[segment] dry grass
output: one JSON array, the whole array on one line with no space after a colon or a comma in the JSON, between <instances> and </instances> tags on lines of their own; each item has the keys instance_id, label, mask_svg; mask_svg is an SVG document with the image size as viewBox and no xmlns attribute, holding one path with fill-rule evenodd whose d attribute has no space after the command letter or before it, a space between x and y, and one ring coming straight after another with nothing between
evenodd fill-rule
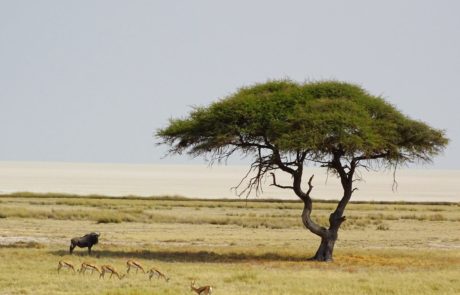
<instances>
[{"instance_id":1,"label":"dry grass","mask_svg":"<svg viewBox=\"0 0 460 295\"><path fill-rule=\"evenodd\" d=\"M87 294L190 294L190 280L196 279L199 284L213 284L216 294L334 294L460 294L460 253L459 204L446 204L364 203L350 204L347 219L340 234L333 263L319 263L306 261L314 252L319 242L317 238L302 228L299 218L302 205L296 202L258 201L187 200L179 198L144 199L131 197L120 199L97 196L82 198L73 196L18 194L0 197L0 273L0 294L75 294L82 290ZM97 264L111 264L124 273L126 259L134 258L148 267L156 266L172 278L169 282L153 279L149 281L146 274L131 274L125 279L100 280L96 275L75 275L65 271L58 275L56 269L58 260L65 259L77 264L89 260ZM95 256L88 258L85 250L77 249L74 256L67 255L69 238L96 230L102 233L100 244L93 248ZM315 203L315 218L324 224L333 206L330 202Z\"/></svg>"},{"instance_id":2,"label":"dry grass","mask_svg":"<svg viewBox=\"0 0 460 295\"><path fill-rule=\"evenodd\" d=\"M173 223L231 225L254 228L264 227L273 229L288 228L296 228L301 225L298 215L303 205L298 202L290 202L272 201L268 202L256 201L229 201L174 199L166 198L137 198L133 197L121 198L106 198L99 196L91 196L82 198L65 195L61 197L55 194L36 197L32 194L21 193L2 197L0 218L10 218L15 217L24 218L70 220L91 220L102 223L140 222L147 223ZM344 230L357 228L374 227L384 221L391 220L448 221L456 222L460 221L459 216L455 215L455 210L459 208L458 204L409 205L405 204L356 203L349 206L348 222L342 226ZM328 223L328 218L335 205L329 202L319 202L314 205L314 216L318 223L325 225Z\"/></svg>"}]
</instances>

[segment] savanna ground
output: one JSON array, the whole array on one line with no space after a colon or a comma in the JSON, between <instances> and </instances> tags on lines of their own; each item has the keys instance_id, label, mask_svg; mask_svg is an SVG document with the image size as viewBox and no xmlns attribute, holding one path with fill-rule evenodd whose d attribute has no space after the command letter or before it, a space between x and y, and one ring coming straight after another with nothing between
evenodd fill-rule
<instances>
[{"instance_id":1,"label":"savanna ground","mask_svg":"<svg viewBox=\"0 0 460 295\"><path fill-rule=\"evenodd\" d=\"M192 279L199 285L212 284L215 294L460 294L460 204L352 203L347 210L347 221L343 224L335 252L335 261L331 263L310 262L306 259L313 255L320 240L303 228L299 217L302 205L296 202L276 201L255 201L191 200L176 198L110 198L97 196L87 197L19 193L0 196L0 294L192 294L189 286ZM126 274L126 260L131 258L140 261L146 268L155 267L170 276L170 282L154 279L149 282L148 275L131 273L124 279L99 279L97 274L74 274L66 270L58 274L56 270L58 261L62 259L78 264L86 260L98 265L111 264L121 272ZM67 254L70 237L79 236L92 231L101 231L100 243L93 248L93 256L88 257L85 250L77 248L74 255ZM324 223L335 204L326 202L314 203L313 215L317 221Z\"/></svg>"}]
</instances>

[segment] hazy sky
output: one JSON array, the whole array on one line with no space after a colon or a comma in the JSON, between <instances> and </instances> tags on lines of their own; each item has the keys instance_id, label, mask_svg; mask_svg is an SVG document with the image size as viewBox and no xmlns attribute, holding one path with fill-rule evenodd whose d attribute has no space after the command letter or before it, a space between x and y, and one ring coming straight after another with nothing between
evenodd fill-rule
<instances>
[{"instance_id":1,"label":"hazy sky","mask_svg":"<svg viewBox=\"0 0 460 295\"><path fill-rule=\"evenodd\" d=\"M241 86L286 77L299 81L310 79L338 79L360 84L374 94L381 95L411 117L425 121L437 128L446 129L451 142L443 157L436 158L434 167L460 169L460 94L460 1L238 1L113 1L35 1L1 0L0 9L0 160L9 161L126 162L131 163L154 163L189 162L188 156L161 159L165 149L154 146L153 131L166 125L169 118L187 115L191 105L203 105L229 94Z\"/></svg>"}]
</instances>

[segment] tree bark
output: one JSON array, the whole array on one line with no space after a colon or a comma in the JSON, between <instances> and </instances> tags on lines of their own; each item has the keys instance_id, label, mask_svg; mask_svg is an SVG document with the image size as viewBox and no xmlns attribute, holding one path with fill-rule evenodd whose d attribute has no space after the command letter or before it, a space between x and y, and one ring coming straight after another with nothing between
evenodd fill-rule
<instances>
[{"instance_id":1,"label":"tree bark","mask_svg":"<svg viewBox=\"0 0 460 295\"><path fill-rule=\"evenodd\" d=\"M304 199L304 212L308 211L308 216L303 216L306 214L302 214L302 220L305 226L313 233L321 237L321 242L316 254L309 260L328 262L333 261L333 252L336 241L338 237L338 232L341 225L346 219L343 215L346 207L353 193L352 184L353 175L355 167L355 163L353 163L349 173L346 173L340 161L340 155L334 158L332 164L339 175L344 192L342 199L339 202L336 209L329 217L329 228L324 228L320 231L313 231L310 225L308 227L306 222L310 221L310 214L312 209L311 204L311 200L307 193L308 198ZM309 182L310 188L309 193L312 187Z\"/></svg>"},{"instance_id":2,"label":"tree bark","mask_svg":"<svg viewBox=\"0 0 460 295\"><path fill-rule=\"evenodd\" d=\"M338 237L338 231L343 221L345 221L345 217L339 216L336 215L336 211L330 215L329 222L330 220L330 227L325 230L324 234L320 235L321 239L320 245L314 256L310 260L326 262L330 262L333 261L333 254L335 243Z\"/></svg>"},{"instance_id":3,"label":"tree bark","mask_svg":"<svg viewBox=\"0 0 460 295\"><path fill-rule=\"evenodd\" d=\"M311 259L311 260L325 262L329 262L333 261L333 252L335 243L334 239L329 238L325 237L327 238L322 238L321 243L316 253Z\"/></svg>"},{"instance_id":4,"label":"tree bark","mask_svg":"<svg viewBox=\"0 0 460 295\"><path fill-rule=\"evenodd\" d=\"M303 171L303 166L304 156L299 158L300 153L297 154L298 166L297 170L293 170L284 164L281 159L279 154L275 149L274 154L274 163L282 170L292 175L293 179L293 186L286 186L278 185L274 174L272 172L273 181L273 185L286 189L293 189L296 195L304 202L304 206L301 218L305 228L321 238L321 243L315 255L310 260L329 262L333 260L333 251L338 235L338 231L341 225L345 220L343 214L354 190L352 187L353 181L353 176L357 162L355 161L352 162L348 174L340 160L344 153L339 151L335 152L332 161L328 163L328 167L335 169L341 181L344 193L335 210L329 217L329 228L326 228L316 223L311 219L312 205L312 201L310 194L313 188L312 182L313 174L308 181L308 190L304 192L301 186Z\"/></svg>"}]
</instances>

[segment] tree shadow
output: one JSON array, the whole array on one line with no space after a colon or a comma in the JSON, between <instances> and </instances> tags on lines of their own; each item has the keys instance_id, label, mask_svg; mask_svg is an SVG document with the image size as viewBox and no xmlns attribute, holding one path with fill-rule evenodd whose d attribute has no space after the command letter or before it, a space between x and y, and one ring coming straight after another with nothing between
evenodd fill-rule
<instances>
[{"instance_id":1,"label":"tree shadow","mask_svg":"<svg viewBox=\"0 0 460 295\"><path fill-rule=\"evenodd\" d=\"M286 254L274 253L271 252L259 254L230 252L226 253L218 253L210 251L160 251L162 250L154 251L148 250L134 251L112 250L94 250L90 257L97 258L121 258L130 259L134 258L152 260L157 260L167 262L192 262L220 263L225 262L230 263L235 262L258 261L262 262L277 261L283 262L293 261L297 262L302 261L308 261L308 258L299 256L294 256ZM68 251L62 250L58 250L54 251L51 251L51 254L59 256L64 256L69 254ZM75 256L84 256L89 257L87 253L74 253Z\"/></svg>"}]
</instances>

